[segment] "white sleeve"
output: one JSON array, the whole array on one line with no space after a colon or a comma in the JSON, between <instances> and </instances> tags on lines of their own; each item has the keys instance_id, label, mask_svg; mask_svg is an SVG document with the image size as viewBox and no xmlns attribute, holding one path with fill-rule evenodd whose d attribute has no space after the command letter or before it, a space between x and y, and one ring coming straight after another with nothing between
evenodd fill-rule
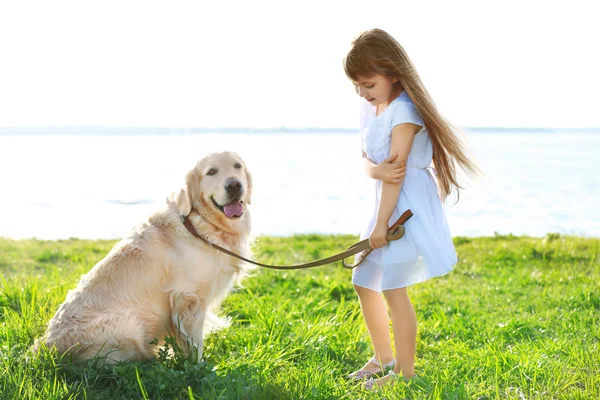
<instances>
[{"instance_id":1,"label":"white sleeve","mask_svg":"<svg viewBox=\"0 0 600 400\"><path fill-rule=\"evenodd\" d=\"M423 127L425 126L422 118L415 106L413 104L405 102L399 102L396 107L391 118L391 127L392 129L396 126L403 123L409 123Z\"/></svg>"}]
</instances>

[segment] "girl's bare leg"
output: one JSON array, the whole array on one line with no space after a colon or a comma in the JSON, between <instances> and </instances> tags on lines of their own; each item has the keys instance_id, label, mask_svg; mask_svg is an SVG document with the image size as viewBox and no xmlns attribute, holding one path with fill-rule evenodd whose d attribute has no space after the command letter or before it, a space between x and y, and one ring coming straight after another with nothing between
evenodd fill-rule
<instances>
[{"instance_id":1,"label":"girl's bare leg","mask_svg":"<svg viewBox=\"0 0 600 400\"><path fill-rule=\"evenodd\" d=\"M388 363L394 358L391 346L389 323L389 314L385 303L380 293L366 288L355 285L353 285L359 297L363 317L365 321L373 346L375 354L375 358L382 363ZM361 369L361 371L376 370L378 366L368 362Z\"/></svg>"},{"instance_id":2,"label":"girl's bare leg","mask_svg":"<svg viewBox=\"0 0 600 400\"><path fill-rule=\"evenodd\" d=\"M414 368L416 347L417 325L416 313L407 292L406 288L383 291L390 310L394 335L394 340L396 351L396 365L394 371L408 379L414 377ZM375 381L375 385L385 384L389 378L389 375Z\"/></svg>"}]
</instances>

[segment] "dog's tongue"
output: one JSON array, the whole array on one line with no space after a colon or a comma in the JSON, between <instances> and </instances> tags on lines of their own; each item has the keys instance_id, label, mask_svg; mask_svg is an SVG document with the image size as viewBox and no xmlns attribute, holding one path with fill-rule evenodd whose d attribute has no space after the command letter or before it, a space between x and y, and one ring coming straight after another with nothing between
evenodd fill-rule
<instances>
[{"instance_id":1,"label":"dog's tongue","mask_svg":"<svg viewBox=\"0 0 600 400\"><path fill-rule=\"evenodd\" d=\"M234 200L233 202L223 207L224 213L225 213L227 217L231 218L232 217L237 217L242 215L242 205L240 201L238 200Z\"/></svg>"}]
</instances>

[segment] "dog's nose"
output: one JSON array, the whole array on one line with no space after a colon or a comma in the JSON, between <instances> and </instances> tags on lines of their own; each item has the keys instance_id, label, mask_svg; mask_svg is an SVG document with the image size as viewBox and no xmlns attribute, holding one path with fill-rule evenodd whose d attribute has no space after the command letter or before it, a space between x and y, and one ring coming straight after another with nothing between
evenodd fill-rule
<instances>
[{"instance_id":1,"label":"dog's nose","mask_svg":"<svg viewBox=\"0 0 600 400\"><path fill-rule=\"evenodd\" d=\"M230 197L237 197L237 198L241 197L242 191L242 183L238 180L233 179L228 181L227 181L225 185L225 189L227 193Z\"/></svg>"}]
</instances>

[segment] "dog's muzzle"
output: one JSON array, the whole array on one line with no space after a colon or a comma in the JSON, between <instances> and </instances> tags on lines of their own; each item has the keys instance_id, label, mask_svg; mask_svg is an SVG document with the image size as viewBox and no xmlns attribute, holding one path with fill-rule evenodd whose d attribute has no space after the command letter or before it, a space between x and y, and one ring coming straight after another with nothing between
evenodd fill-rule
<instances>
[{"instance_id":1,"label":"dog's muzzle","mask_svg":"<svg viewBox=\"0 0 600 400\"><path fill-rule=\"evenodd\" d=\"M228 198L233 199L241 199L243 194L243 186L241 182L239 180L235 179L228 179L225 184L225 188Z\"/></svg>"}]
</instances>

